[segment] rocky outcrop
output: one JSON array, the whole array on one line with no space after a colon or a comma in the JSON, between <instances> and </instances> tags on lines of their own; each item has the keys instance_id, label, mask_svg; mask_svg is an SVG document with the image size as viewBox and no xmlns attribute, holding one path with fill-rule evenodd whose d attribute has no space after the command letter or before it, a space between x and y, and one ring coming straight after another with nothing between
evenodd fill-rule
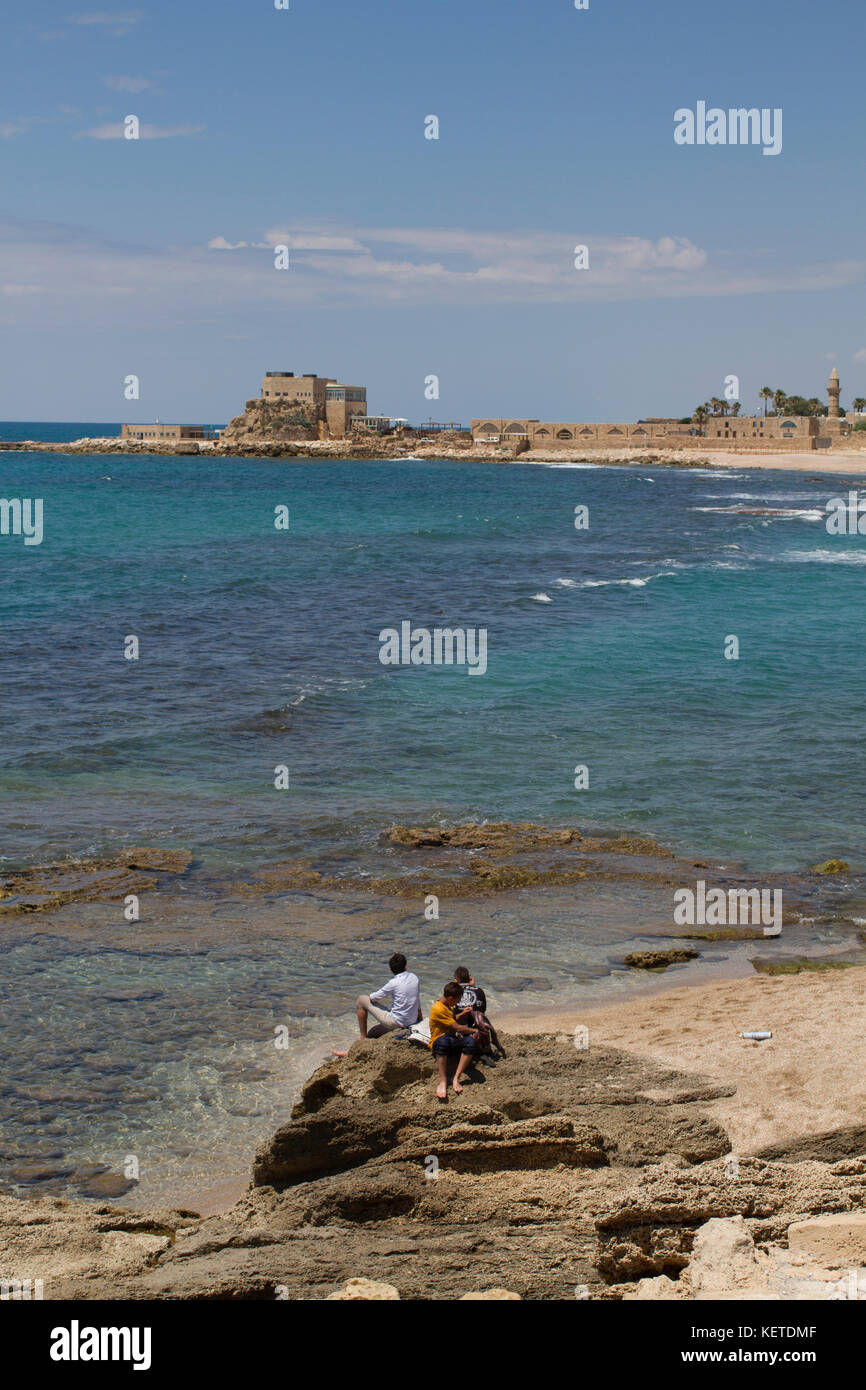
<instances>
[{"instance_id":1,"label":"rocky outcrop","mask_svg":"<svg viewBox=\"0 0 866 1390\"><path fill-rule=\"evenodd\" d=\"M264 440L272 442L289 441L310 441L318 438L318 420L292 403L270 401L262 398L254 398L247 401L243 414L233 418L222 432L220 438L220 445L243 443Z\"/></svg>"},{"instance_id":2,"label":"rocky outcrop","mask_svg":"<svg viewBox=\"0 0 866 1390\"><path fill-rule=\"evenodd\" d=\"M412 848L449 847L494 850L507 852L578 844L583 838L578 830L572 828L554 829L530 823L499 822L486 824L463 824L452 827L437 827L423 828L404 826L394 826L387 837L393 843Z\"/></svg>"},{"instance_id":3,"label":"rocky outcrop","mask_svg":"<svg viewBox=\"0 0 866 1390\"><path fill-rule=\"evenodd\" d=\"M742 1216L708 1220L696 1233L690 1260L680 1279L673 1280L664 1275L643 1280L623 1293L626 1300L769 1301L826 1301L866 1299L866 1243L863 1239L866 1217L860 1214L825 1217L789 1225L786 1244L759 1248Z\"/></svg>"},{"instance_id":4,"label":"rocky outcrop","mask_svg":"<svg viewBox=\"0 0 866 1390\"><path fill-rule=\"evenodd\" d=\"M98 858L75 860L5 872L0 876L0 916L51 910L72 902L113 901L131 894L140 894L157 886L158 880L153 873L180 876L193 860L189 851L139 847Z\"/></svg>"},{"instance_id":5,"label":"rocky outcrop","mask_svg":"<svg viewBox=\"0 0 866 1390\"><path fill-rule=\"evenodd\" d=\"M0 1199L0 1278L43 1279L45 1298L325 1299L334 1301L501 1299L701 1297L734 1279L733 1262L749 1281L771 1246L784 1246L789 1226L823 1215L859 1213L866 1197L866 1157L848 1157L837 1163L741 1158L731 1164L728 1136L701 1106L732 1091L705 1078L678 1072L612 1048L577 1049L570 1035L505 1037L507 1059L490 1068L470 1067L463 1092L442 1104L435 1098L433 1060L428 1051L392 1037L356 1043L346 1058L330 1060L308 1080L294 1114L256 1154L251 1190L229 1211L204 1220L185 1212L131 1213L77 1201ZM709 1235L734 1216L737 1224L711 1239Z\"/></svg>"}]
</instances>

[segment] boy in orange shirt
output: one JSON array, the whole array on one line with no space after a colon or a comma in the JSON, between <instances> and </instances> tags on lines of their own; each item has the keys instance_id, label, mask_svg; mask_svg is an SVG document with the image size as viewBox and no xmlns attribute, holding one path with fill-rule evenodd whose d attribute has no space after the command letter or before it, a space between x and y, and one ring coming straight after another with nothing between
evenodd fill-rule
<instances>
[{"instance_id":1,"label":"boy in orange shirt","mask_svg":"<svg viewBox=\"0 0 866 1390\"><path fill-rule=\"evenodd\" d=\"M430 1047L437 1061L439 1080L436 1095L443 1102L447 1097L447 1058L459 1052L460 1056L452 1084L455 1094L462 1093L460 1077L472 1060L478 1044L479 1035L477 1029L457 1023L454 1016L454 1010L462 996L463 986L452 981L445 985L441 999L435 1002L430 1012Z\"/></svg>"}]
</instances>

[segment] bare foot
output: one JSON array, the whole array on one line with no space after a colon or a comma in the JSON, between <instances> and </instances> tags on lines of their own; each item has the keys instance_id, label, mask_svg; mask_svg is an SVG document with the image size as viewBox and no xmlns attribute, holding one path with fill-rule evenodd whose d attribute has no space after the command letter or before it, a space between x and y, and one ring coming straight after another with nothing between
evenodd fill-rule
<instances>
[{"instance_id":1,"label":"bare foot","mask_svg":"<svg viewBox=\"0 0 866 1390\"><path fill-rule=\"evenodd\" d=\"M445 1101L447 1098L447 1081L441 1081L437 1087L436 1096L441 1101Z\"/></svg>"},{"instance_id":2,"label":"bare foot","mask_svg":"<svg viewBox=\"0 0 866 1390\"><path fill-rule=\"evenodd\" d=\"M346 1050L332 1050L332 1055L336 1057L346 1057L348 1054Z\"/></svg>"},{"instance_id":3,"label":"bare foot","mask_svg":"<svg viewBox=\"0 0 866 1390\"><path fill-rule=\"evenodd\" d=\"M463 1086L455 1079L452 1083L452 1087L455 1093L458 1094L462 1093Z\"/></svg>"}]
</instances>

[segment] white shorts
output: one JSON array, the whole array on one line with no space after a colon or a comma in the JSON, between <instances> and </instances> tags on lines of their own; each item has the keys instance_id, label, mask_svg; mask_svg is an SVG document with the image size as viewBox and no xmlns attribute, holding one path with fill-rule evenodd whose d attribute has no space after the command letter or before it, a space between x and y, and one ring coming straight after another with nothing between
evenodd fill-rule
<instances>
[{"instance_id":1,"label":"white shorts","mask_svg":"<svg viewBox=\"0 0 866 1390\"><path fill-rule=\"evenodd\" d=\"M392 1031L406 1026L396 1019L392 1013L372 1003L369 996L360 996L357 1001L358 1006L365 1009L377 1022Z\"/></svg>"}]
</instances>

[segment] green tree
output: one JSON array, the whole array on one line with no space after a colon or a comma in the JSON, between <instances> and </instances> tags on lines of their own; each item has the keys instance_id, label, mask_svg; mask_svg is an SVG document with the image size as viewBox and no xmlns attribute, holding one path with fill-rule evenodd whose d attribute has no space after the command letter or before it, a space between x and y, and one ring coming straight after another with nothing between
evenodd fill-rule
<instances>
[{"instance_id":1,"label":"green tree","mask_svg":"<svg viewBox=\"0 0 866 1390\"><path fill-rule=\"evenodd\" d=\"M759 391L759 396L764 402L763 414L765 419L767 414L768 402L773 399L774 393L772 388L765 386Z\"/></svg>"}]
</instances>

